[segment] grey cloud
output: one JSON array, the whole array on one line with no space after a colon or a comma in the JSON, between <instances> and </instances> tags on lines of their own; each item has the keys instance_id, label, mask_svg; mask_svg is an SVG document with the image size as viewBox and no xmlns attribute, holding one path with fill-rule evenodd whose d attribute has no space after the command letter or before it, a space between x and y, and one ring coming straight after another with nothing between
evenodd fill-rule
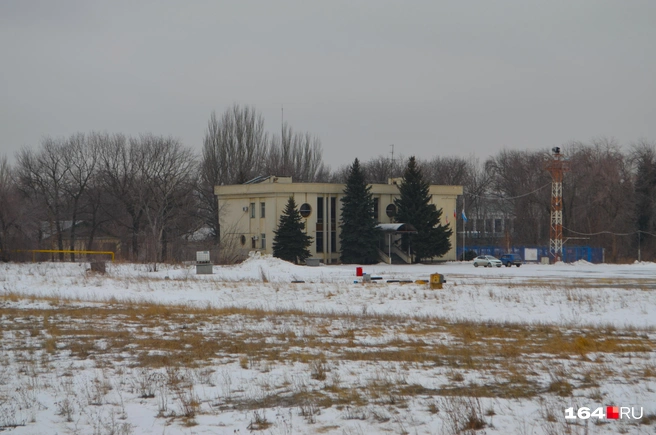
<instances>
[{"instance_id":1,"label":"grey cloud","mask_svg":"<svg viewBox=\"0 0 656 435\"><path fill-rule=\"evenodd\" d=\"M0 95L0 150L11 155L22 145L36 145L43 135L63 135L95 129L132 134L147 131L179 137L188 145L199 148L210 111L222 111L234 102L256 106L265 116L270 131L279 129L281 104L285 106L285 119L297 130L307 130L321 137L327 163L334 167L360 158L387 153L392 142L398 152L420 156L477 154L481 159L503 148L535 149L603 135L612 136L624 143L644 137L656 140L653 45L656 40L656 3L647 0L626 2L584 0L543 2L474 0L467 2L390 2L372 1L350 2L253 1L239 2L29 2L9 1L0 3L0 79L4 85Z\"/></svg>"}]
</instances>

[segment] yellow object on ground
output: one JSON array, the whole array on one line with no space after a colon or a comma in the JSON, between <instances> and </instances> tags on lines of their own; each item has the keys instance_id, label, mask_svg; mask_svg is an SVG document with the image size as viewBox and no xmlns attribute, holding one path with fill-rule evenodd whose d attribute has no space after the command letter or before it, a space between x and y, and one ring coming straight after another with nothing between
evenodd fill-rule
<instances>
[{"instance_id":1,"label":"yellow object on ground","mask_svg":"<svg viewBox=\"0 0 656 435\"><path fill-rule=\"evenodd\" d=\"M433 289L442 289L443 287L443 283L445 282L443 274L439 274L435 273L437 274L431 274L430 277L430 288Z\"/></svg>"}]
</instances>

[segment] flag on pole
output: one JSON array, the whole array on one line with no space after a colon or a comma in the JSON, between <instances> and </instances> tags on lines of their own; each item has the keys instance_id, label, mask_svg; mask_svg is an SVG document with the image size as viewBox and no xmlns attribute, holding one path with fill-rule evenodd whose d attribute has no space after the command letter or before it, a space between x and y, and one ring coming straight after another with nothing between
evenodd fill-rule
<instances>
[{"instance_id":1,"label":"flag on pole","mask_svg":"<svg viewBox=\"0 0 656 435\"><path fill-rule=\"evenodd\" d=\"M465 210L463 208L462 213L462 218L464 222L467 222L468 220L465 214Z\"/></svg>"}]
</instances>

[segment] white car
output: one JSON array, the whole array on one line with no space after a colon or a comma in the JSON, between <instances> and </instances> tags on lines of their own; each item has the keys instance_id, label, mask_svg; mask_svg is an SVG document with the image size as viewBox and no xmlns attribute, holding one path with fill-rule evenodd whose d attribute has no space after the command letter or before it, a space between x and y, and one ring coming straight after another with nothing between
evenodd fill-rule
<instances>
[{"instance_id":1,"label":"white car","mask_svg":"<svg viewBox=\"0 0 656 435\"><path fill-rule=\"evenodd\" d=\"M502 262L500 260L493 256L488 255L484 255L475 258L473 263L475 267L481 266L488 267L497 266L495 267L500 267L502 266Z\"/></svg>"}]
</instances>

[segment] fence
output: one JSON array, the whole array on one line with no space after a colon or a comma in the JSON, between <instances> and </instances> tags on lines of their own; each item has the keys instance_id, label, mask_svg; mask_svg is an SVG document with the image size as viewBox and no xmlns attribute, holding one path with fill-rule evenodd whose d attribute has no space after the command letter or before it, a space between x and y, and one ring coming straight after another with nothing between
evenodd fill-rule
<instances>
[{"instance_id":1,"label":"fence","mask_svg":"<svg viewBox=\"0 0 656 435\"><path fill-rule=\"evenodd\" d=\"M50 254L51 260L56 260L59 258L54 256L54 254L77 254L80 261L84 258L79 256L93 255L109 256L114 263L115 258L115 253L111 251L76 250L63 250L41 249L35 249L33 250L15 250L9 251L13 254L18 254L18 258L14 258L13 261L26 261L27 259L24 254L31 253L32 262L36 262L38 258L40 261L44 256L37 256L37 254Z\"/></svg>"},{"instance_id":2,"label":"fence","mask_svg":"<svg viewBox=\"0 0 656 435\"><path fill-rule=\"evenodd\" d=\"M465 246L465 251L474 251L478 255L491 255L498 257L506 253L511 253L518 254L525 261L524 254L526 248L537 250L537 262L540 262L543 257L549 257L549 248L541 246L523 246L513 247L509 250L495 246L474 246ZM580 260L584 260L593 263L604 263L604 252L603 248L598 248L586 246L572 246L563 248L563 262L574 262ZM457 258L461 259L462 253L462 247L457 247Z\"/></svg>"}]
</instances>

